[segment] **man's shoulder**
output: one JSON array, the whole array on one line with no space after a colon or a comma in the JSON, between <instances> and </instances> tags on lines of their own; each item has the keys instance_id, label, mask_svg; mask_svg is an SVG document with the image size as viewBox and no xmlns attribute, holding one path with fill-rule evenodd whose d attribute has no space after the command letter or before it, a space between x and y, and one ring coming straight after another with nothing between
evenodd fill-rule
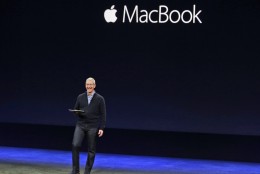
<instances>
[{"instance_id":1,"label":"man's shoulder","mask_svg":"<svg viewBox=\"0 0 260 174\"><path fill-rule=\"evenodd\" d=\"M96 92L95 91L95 95L97 98L104 99L104 97L98 93Z\"/></svg>"},{"instance_id":2,"label":"man's shoulder","mask_svg":"<svg viewBox=\"0 0 260 174\"><path fill-rule=\"evenodd\" d=\"M88 93L84 92L80 94L79 93L78 98L85 97L88 95L86 94Z\"/></svg>"}]
</instances>

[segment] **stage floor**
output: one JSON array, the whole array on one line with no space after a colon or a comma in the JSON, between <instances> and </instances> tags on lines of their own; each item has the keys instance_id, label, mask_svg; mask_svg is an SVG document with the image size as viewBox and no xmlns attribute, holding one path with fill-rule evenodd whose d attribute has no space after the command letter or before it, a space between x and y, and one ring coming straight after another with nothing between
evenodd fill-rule
<instances>
[{"instance_id":1,"label":"stage floor","mask_svg":"<svg viewBox=\"0 0 260 174\"><path fill-rule=\"evenodd\" d=\"M260 163L236 162L228 161L206 160L194 159L172 158L145 156L122 155L114 154L105 154L97 153L96 159L92 173L95 174L147 174L145 173L154 174L260 174ZM5 147L0 147L0 174L52 174L68 174L71 169L71 151L63 151L40 149L25 148ZM81 155L81 173L85 173L83 169L85 164L87 154L83 152Z\"/></svg>"}]
</instances>

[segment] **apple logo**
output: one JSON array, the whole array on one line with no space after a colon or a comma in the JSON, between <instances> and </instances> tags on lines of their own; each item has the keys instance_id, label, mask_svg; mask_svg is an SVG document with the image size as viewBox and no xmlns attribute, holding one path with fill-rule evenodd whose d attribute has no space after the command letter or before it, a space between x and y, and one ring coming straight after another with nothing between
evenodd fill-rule
<instances>
[{"instance_id":1,"label":"apple logo","mask_svg":"<svg viewBox=\"0 0 260 174\"><path fill-rule=\"evenodd\" d=\"M105 10L104 15L104 17L107 23L112 22L112 23L116 22L117 19L116 14L117 10L113 8L116 6L112 5L110 9Z\"/></svg>"}]
</instances>

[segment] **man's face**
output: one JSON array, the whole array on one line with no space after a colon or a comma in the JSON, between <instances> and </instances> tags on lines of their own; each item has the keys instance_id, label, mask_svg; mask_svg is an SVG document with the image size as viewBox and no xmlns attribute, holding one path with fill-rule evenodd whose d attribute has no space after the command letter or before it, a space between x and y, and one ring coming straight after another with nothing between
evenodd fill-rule
<instances>
[{"instance_id":1,"label":"man's face","mask_svg":"<svg viewBox=\"0 0 260 174\"><path fill-rule=\"evenodd\" d=\"M87 80L85 86L88 93L92 93L94 90L96 86L93 82L92 80Z\"/></svg>"}]
</instances>

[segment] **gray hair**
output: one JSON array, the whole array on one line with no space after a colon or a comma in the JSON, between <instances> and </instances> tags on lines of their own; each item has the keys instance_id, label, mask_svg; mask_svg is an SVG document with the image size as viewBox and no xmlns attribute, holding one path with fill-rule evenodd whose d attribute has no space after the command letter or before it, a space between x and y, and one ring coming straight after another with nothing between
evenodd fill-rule
<instances>
[{"instance_id":1,"label":"gray hair","mask_svg":"<svg viewBox=\"0 0 260 174\"><path fill-rule=\"evenodd\" d=\"M95 83L96 85L95 80L95 79L91 77L87 78L85 83L87 83L87 81L92 81L94 85Z\"/></svg>"}]
</instances>

